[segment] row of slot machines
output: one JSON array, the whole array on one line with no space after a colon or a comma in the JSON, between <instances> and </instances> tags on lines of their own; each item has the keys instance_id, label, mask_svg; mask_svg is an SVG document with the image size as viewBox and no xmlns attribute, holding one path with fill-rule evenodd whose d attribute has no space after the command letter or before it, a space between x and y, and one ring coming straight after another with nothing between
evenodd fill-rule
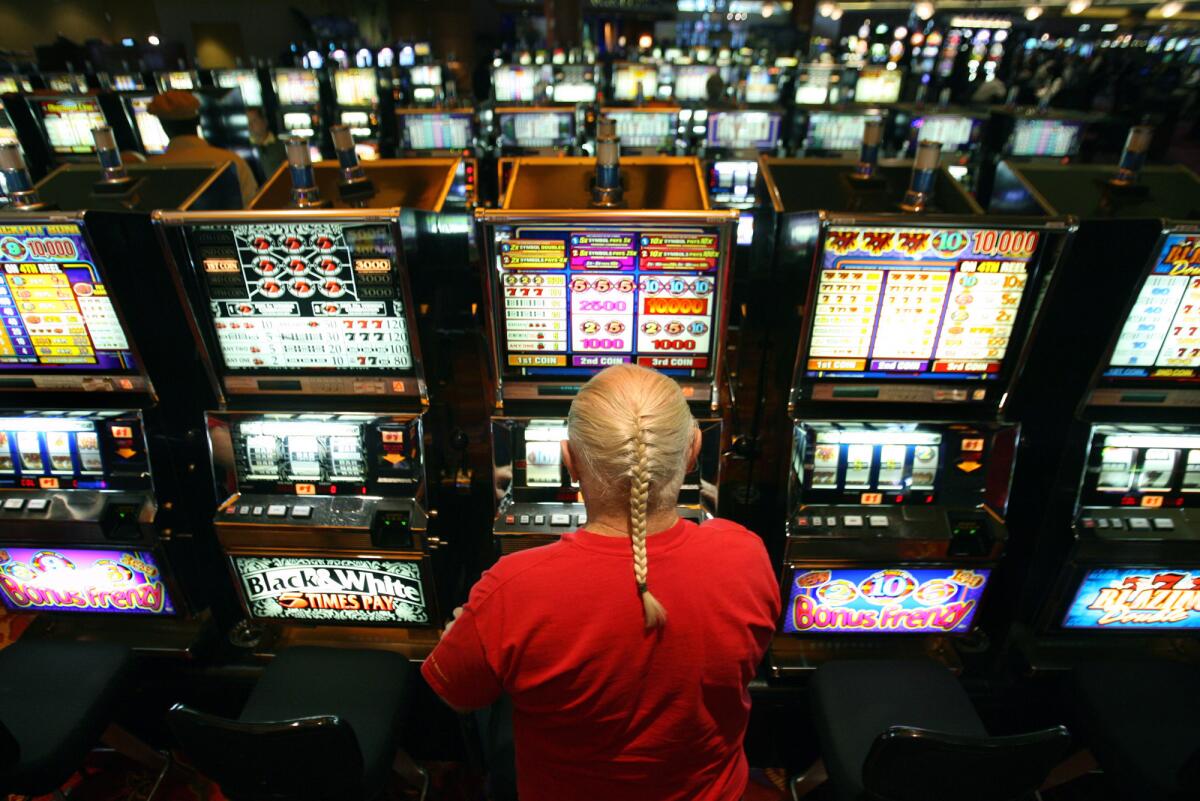
<instances>
[{"instance_id":1,"label":"row of slot machines","mask_svg":"<svg viewBox=\"0 0 1200 801\"><path fill-rule=\"evenodd\" d=\"M899 195L884 166L880 181L855 187L844 165L765 159L760 162L769 190L778 316L768 318L794 367L785 405L764 408L787 452L775 467L788 473L784 535L775 547L786 608L771 656L772 672L783 677L853 647L936 650L948 660L998 599L996 586L1050 575L1023 594L1034 606L1025 653L1038 665L1054 665L1059 645L1129 648L1170 641L1200 623L1193 611L1200 538L1191 517L1200 453L1193 384L1200 374L1191 303L1200 258L1195 224L1153 218L1200 197L1195 177L1181 170L1145 168L1139 190L1107 189L1101 173L1073 164L1070 196L1055 169L1011 168L1033 206L1021 216L983 216L943 168L924 214L896 214ZM425 465L440 433L426 426L429 395L410 251L398 208L288 211L286 201L272 210L218 212L187 208L116 226L105 213L6 212L0 220L1 393L7 391L0 513L5 522L0 587L6 607L135 631L165 648L162 631L202 625L203 589L223 574L237 593L246 645L362 636L420 657L454 599L439 578L449 543L470 533L439 529ZM511 206L475 216L484 279L497 548L502 553L543 544L586 522L586 511L558 457L570 400L587 377L611 363L638 363L677 378L701 423L703 450L681 493L681 515L697 521L721 510L735 413L728 358L738 213L632 201L625 211ZM1064 505L1033 502L1040 484L1063 486ZM853 210L827 209L849 191Z\"/></svg>"}]
</instances>

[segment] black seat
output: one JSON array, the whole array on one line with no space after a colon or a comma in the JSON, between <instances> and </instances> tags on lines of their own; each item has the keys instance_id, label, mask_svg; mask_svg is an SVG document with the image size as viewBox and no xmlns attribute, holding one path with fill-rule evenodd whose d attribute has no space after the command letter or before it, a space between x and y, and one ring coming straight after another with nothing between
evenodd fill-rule
<instances>
[{"instance_id":1,"label":"black seat","mask_svg":"<svg viewBox=\"0 0 1200 801\"><path fill-rule=\"evenodd\" d=\"M1079 713L1080 733L1107 775L1128 798L1162 801L1200 798L1200 667L1167 661L1098 662L1077 667L1074 676Z\"/></svg>"},{"instance_id":2,"label":"black seat","mask_svg":"<svg viewBox=\"0 0 1200 801\"><path fill-rule=\"evenodd\" d=\"M362 801L383 795L399 758L411 765L398 750L398 739L412 689L412 667L405 657L391 652L297 646L279 653L264 671L237 720L218 718L176 704L168 714L169 723L183 750L200 771L212 778L233 801L279 801L297 799Z\"/></svg>"},{"instance_id":3,"label":"black seat","mask_svg":"<svg viewBox=\"0 0 1200 801\"><path fill-rule=\"evenodd\" d=\"M110 643L73 641L21 640L0 651L0 773L0 794L41 795L56 791L79 767L111 722L122 680L132 661L128 647Z\"/></svg>"},{"instance_id":4,"label":"black seat","mask_svg":"<svg viewBox=\"0 0 1200 801\"><path fill-rule=\"evenodd\" d=\"M838 800L937 801L961 798L965 787L970 787L973 800L1000 801L1023 798L1042 784L1051 769L1068 754L1069 736L1063 727L1015 737L990 737L961 685L947 669L930 661L861 661L830 662L817 670L812 683L813 709L828 777Z\"/></svg>"}]
</instances>

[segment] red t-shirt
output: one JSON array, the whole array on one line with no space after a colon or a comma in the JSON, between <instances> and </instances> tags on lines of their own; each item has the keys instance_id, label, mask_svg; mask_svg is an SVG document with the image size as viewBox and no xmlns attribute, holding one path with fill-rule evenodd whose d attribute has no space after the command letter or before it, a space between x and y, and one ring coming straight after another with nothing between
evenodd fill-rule
<instances>
[{"instance_id":1,"label":"red t-shirt","mask_svg":"<svg viewBox=\"0 0 1200 801\"><path fill-rule=\"evenodd\" d=\"M681 520L674 527L648 537L649 586L668 612L665 627L646 631L633 573L630 541L580 530L553 544L506 556L480 578L458 620L421 668L434 690L455 708L479 708L493 703L502 692L512 696L519 790L522 801L735 801L745 790L748 771L742 745L750 707L747 687L767 647L780 612L778 583L761 540L743 527L723 519L697 524Z\"/></svg>"}]
</instances>

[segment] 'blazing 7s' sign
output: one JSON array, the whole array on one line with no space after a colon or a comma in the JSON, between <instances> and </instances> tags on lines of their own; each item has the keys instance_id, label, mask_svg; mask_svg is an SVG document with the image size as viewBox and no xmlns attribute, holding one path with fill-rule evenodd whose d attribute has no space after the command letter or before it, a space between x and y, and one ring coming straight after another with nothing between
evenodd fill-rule
<instances>
[{"instance_id":1,"label":"'blazing 7s' sign","mask_svg":"<svg viewBox=\"0 0 1200 801\"><path fill-rule=\"evenodd\" d=\"M429 625L431 614L425 594L420 562L411 560L379 559L344 559L316 557L255 556L235 556L233 562L251 615L256 618L354 624L366 623L419 626Z\"/></svg>"},{"instance_id":2,"label":"'blazing 7s' sign","mask_svg":"<svg viewBox=\"0 0 1200 801\"><path fill-rule=\"evenodd\" d=\"M1087 628L1111 630L1162 629L1200 629L1200 570L1157 568L1104 568L1091 570L1086 573L1064 618L1063 626L1067 628Z\"/></svg>"}]
</instances>

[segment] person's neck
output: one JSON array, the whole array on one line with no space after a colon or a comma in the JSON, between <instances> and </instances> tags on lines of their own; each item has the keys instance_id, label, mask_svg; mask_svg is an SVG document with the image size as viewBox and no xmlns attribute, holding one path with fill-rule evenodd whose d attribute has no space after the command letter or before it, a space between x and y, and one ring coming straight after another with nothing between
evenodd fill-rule
<instances>
[{"instance_id":1,"label":"person's neck","mask_svg":"<svg viewBox=\"0 0 1200 801\"><path fill-rule=\"evenodd\" d=\"M595 514L589 508L588 513L588 521L585 527L587 531L604 536L629 538L630 534L630 524L628 512L606 511ZM647 534L653 534L670 529L678 522L679 518L674 506L667 509L649 514L647 520Z\"/></svg>"}]
</instances>

